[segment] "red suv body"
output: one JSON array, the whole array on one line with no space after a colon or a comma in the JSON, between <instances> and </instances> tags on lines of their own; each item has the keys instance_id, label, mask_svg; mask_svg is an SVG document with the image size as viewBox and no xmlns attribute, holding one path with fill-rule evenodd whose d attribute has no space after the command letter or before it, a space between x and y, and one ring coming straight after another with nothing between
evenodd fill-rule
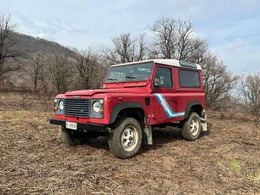
<instances>
[{"instance_id":1,"label":"red suv body","mask_svg":"<svg viewBox=\"0 0 260 195\"><path fill-rule=\"evenodd\" d=\"M181 61L169 59L159 59L114 65L109 68L105 77L101 84L101 89L72 91L64 94L57 95L55 99L55 107L56 111L54 119L49 120L51 124L61 125L64 139L68 144L73 145L80 143L81 139L101 134L110 136L108 140L110 148L114 155L120 158L126 158L131 157L137 153L141 147L142 141L152 145L152 129L156 126L175 126L180 127L183 137L188 140L196 140L202 132L207 130L207 124L205 110L205 97L201 67L197 64Z\"/></svg>"}]
</instances>

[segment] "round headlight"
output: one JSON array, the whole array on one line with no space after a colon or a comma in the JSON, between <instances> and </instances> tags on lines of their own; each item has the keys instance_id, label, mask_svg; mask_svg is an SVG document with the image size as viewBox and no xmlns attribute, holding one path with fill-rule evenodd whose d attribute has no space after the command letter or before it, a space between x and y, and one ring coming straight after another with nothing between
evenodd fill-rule
<instances>
[{"instance_id":1,"label":"round headlight","mask_svg":"<svg viewBox=\"0 0 260 195\"><path fill-rule=\"evenodd\" d=\"M101 108L101 105L99 101L97 101L93 103L92 107L95 112L100 112Z\"/></svg>"},{"instance_id":2,"label":"round headlight","mask_svg":"<svg viewBox=\"0 0 260 195\"><path fill-rule=\"evenodd\" d=\"M64 106L63 101L62 99L59 103L59 109L62 110L64 109Z\"/></svg>"}]
</instances>

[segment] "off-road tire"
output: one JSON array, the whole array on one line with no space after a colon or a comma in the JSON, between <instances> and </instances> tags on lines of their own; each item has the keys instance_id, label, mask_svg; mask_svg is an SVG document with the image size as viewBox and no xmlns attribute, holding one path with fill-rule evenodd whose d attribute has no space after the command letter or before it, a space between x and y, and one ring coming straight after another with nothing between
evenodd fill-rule
<instances>
[{"instance_id":1,"label":"off-road tire","mask_svg":"<svg viewBox=\"0 0 260 195\"><path fill-rule=\"evenodd\" d=\"M141 147L142 143L143 132L140 124L136 119L128 117L124 117L124 118L119 119L116 123L112 128L112 132L108 141L109 147L111 152L117 157L123 159L130 158L136 155L139 151ZM130 135L134 135L133 138L126 138L128 134ZM128 148L127 148L129 144L131 145L132 144L133 145ZM129 132L127 131L131 132L133 133L127 133Z\"/></svg>"},{"instance_id":2,"label":"off-road tire","mask_svg":"<svg viewBox=\"0 0 260 195\"><path fill-rule=\"evenodd\" d=\"M193 112L191 113L190 113L189 117L184 123L182 127L181 133L183 138L190 141L193 141L199 138L202 129L199 115L197 113ZM196 124L196 127L192 125L194 124ZM192 129L191 125L192 126L194 127Z\"/></svg>"},{"instance_id":3,"label":"off-road tire","mask_svg":"<svg viewBox=\"0 0 260 195\"><path fill-rule=\"evenodd\" d=\"M75 146L81 144L82 144L82 140L80 138L76 138L76 136L72 134L74 133L72 132L71 131L67 129L62 127L61 136L62 141L65 143L70 146Z\"/></svg>"}]
</instances>

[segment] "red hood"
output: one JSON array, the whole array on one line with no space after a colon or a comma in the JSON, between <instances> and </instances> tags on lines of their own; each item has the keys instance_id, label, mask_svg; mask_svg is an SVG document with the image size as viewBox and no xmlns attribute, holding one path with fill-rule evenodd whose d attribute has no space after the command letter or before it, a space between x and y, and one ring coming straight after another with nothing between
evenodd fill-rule
<instances>
[{"instance_id":1,"label":"red hood","mask_svg":"<svg viewBox=\"0 0 260 195\"><path fill-rule=\"evenodd\" d=\"M140 93L147 93L149 90L149 88L123 88L119 89L103 89L87 90L80 90L67 92L66 91L65 96L92 96L96 94L107 93L135 93L133 94Z\"/></svg>"}]
</instances>

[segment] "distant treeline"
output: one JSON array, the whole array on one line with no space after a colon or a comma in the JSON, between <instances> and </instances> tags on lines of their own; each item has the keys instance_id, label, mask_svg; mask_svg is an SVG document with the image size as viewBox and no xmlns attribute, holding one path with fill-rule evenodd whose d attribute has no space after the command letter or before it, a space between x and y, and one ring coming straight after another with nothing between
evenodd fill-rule
<instances>
[{"instance_id":1,"label":"distant treeline","mask_svg":"<svg viewBox=\"0 0 260 195\"><path fill-rule=\"evenodd\" d=\"M0 88L6 87L11 88L16 86L22 78L28 82L20 82L20 89L26 89L38 93L62 93L68 90L96 88L101 80L107 67L113 64L159 58L184 60L200 64L202 65L205 82L205 89L207 96L207 104L210 109L226 109L232 106L241 105L245 108L258 116L260 113L260 73L255 73L244 78L234 75L228 71L226 65L211 52L209 50L207 41L197 37L191 22L184 21L171 18L158 18L151 27L152 38L147 39L145 34L141 34L137 36L133 36L129 33L123 33L117 36L111 38L113 47L97 51L90 48L80 52L76 49L70 49L53 42L35 38L29 36L16 33L14 27L10 22L10 17L6 15L1 15L0 20ZM239 89L239 96L234 96L231 92L234 88Z\"/></svg>"}]
</instances>

